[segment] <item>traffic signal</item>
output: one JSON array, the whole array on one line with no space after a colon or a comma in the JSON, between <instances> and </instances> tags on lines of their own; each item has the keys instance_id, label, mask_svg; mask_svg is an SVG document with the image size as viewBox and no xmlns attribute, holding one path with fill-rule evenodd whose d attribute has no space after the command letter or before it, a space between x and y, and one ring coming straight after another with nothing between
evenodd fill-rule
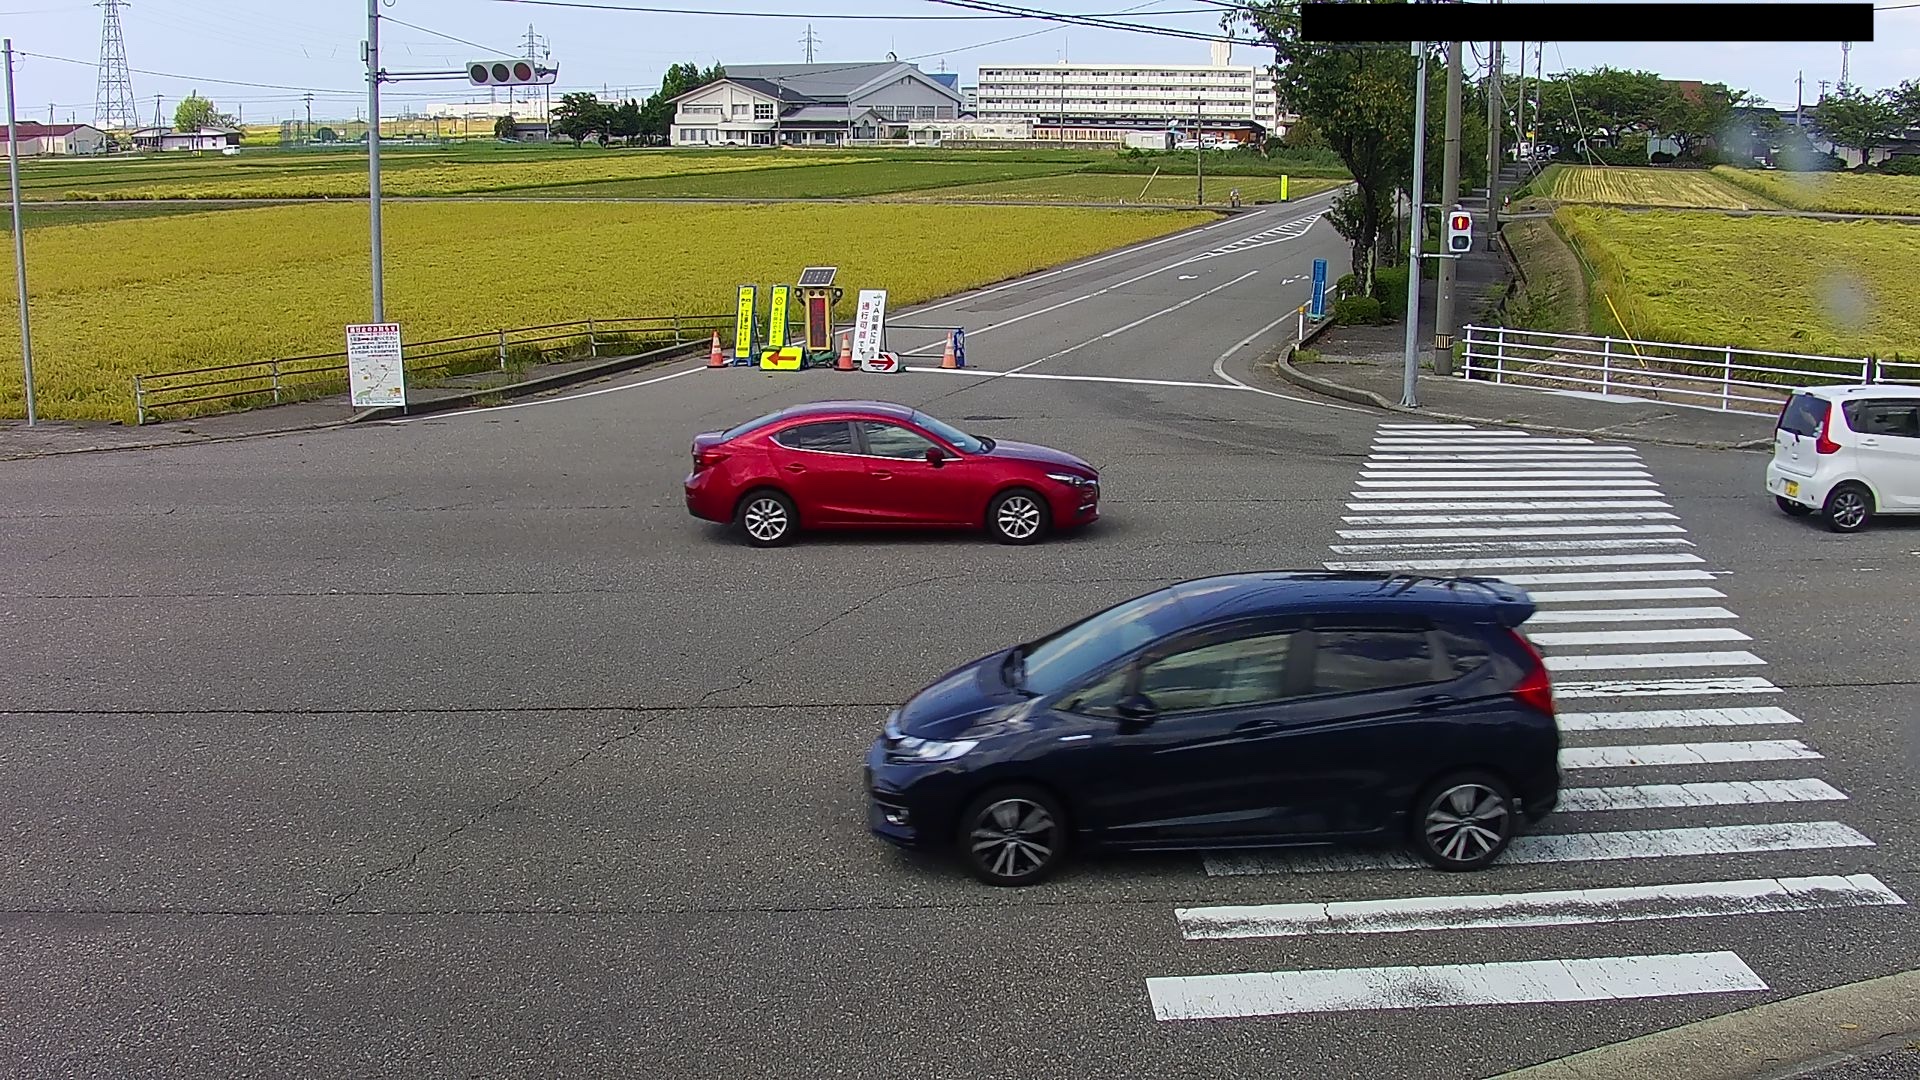
<instances>
[{"instance_id":1,"label":"traffic signal","mask_svg":"<svg viewBox=\"0 0 1920 1080\"><path fill-rule=\"evenodd\" d=\"M552 85L557 77L557 68L549 68L523 59L511 61L478 61L470 63L467 68L471 83L477 86L503 86Z\"/></svg>"},{"instance_id":2,"label":"traffic signal","mask_svg":"<svg viewBox=\"0 0 1920 1080\"><path fill-rule=\"evenodd\" d=\"M1473 247L1472 224L1471 214L1463 210L1455 209L1448 213L1446 236L1446 251L1450 254L1461 254L1471 252Z\"/></svg>"}]
</instances>

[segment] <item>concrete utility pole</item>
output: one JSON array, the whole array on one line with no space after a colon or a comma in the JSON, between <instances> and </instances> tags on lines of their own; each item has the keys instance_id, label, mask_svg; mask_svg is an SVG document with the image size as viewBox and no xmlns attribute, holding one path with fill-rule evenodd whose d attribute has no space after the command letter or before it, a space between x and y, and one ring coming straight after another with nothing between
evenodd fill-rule
<instances>
[{"instance_id":1,"label":"concrete utility pole","mask_svg":"<svg viewBox=\"0 0 1920 1080\"><path fill-rule=\"evenodd\" d=\"M1421 260L1423 253L1425 138L1427 123L1427 51L1425 42L1414 42L1413 49L1418 58L1416 85L1416 104L1413 138L1414 153L1411 207L1410 240L1407 259L1408 275L1402 406L1417 407L1417 390L1419 302L1421 283Z\"/></svg>"},{"instance_id":2,"label":"concrete utility pole","mask_svg":"<svg viewBox=\"0 0 1920 1080\"><path fill-rule=\"evenodd\" d=\"M1500 226L1501 195L1500 190L1500 174L1502 167L1502 130L1504 119L1503 94L1503 65L1502 42L1495 41L1490 44L1488 95L1488 245L1489 250L1496 250Z\"/></svg>"},{"instance_id":3,"label":"concrete utility pole","mask_svg":"<svg viewBox=\"0 0 1920 1080\"><path fill-rule=\"evenodd\" d=\"M11 217L23 358L24 394L27 425L32 426L37 423L32 360L31 338L18 165L18 141L13 74L13 52L10 39L6 39L0 46L4 56L7 109L7 145Z\"/></svg>"},{"instance_id":4,"label":"concrete utility pole","mask_svg":"<svg viewBox=\"0 0 1920 1080\"><path fill-rule=\"evenodd\" d=\"M371 323L385 323L384 304L380 154L380 94L381 72L379 56L379 0L368 0L368 37L365 44L367 66L369 122L368 132L372 310Z\"/></svg>"},{"instance_id":5,"label":"concrete utility pole","mask_svg":"<svg viewBox=\"0 0 1920 1080\"><path fill-rule=\"evenodd\" d=\"M1197 205L1204 206L1204 156L1205 148L1202 139L1203 121L1201 111L1201 102L1197 100L1195 105L1196 115L1195 135L1196 147L1196 155Z\"/></svg>"},{"instance_id":6,"label":"concrete utility pole","mask_svg":"<svg viewBox=\"0 0 1920 1080\"><path fill-rule=\"evenodd\" d=\"M1445 100L1442 193L1437 202L1443 214L1450 211L1459 200L1462 115L1463 42L1451 42L1449 46ZM1450 373L1451 352L1455 331L1457 258L1443 257L1438 264L1433 370L1438 376Z\"/></svg>"}]
</instances>

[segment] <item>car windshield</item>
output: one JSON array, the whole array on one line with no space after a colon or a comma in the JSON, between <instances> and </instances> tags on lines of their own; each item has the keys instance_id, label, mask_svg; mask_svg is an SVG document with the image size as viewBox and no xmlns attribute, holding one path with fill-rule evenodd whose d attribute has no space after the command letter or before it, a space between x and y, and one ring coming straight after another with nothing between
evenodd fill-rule
<instances>
[{"instance_id":1,"label":"car windshield","mask_svg":"<svg viewBox=\"0 0 1920 1080\"><path fill-rule=\"evenodd\" d=\"M1065 689L1107 663L1173 631L1185 622L1178 595L1170 591L1162 591L1127 601L1025 647L1021 688L1042 697Z\"/></svg>"},{"instance_id":2,"label":"car windshield","mask_svg":"<svg viewBox=\"0 0 1920 1080\"><path fill-rule=\"evenodd\" d=\"M756 430L772 422L784 413L784 409L761 416L748 422L729 429L721 433L721 439L725 441L734 439Z\"/></svg>"},{"instance_id":3,"label":"car windshield","mask_svg":"<svg viewBox=\"0 0 1920 1080\"><path fill-rule=\"evenodd\" d=\"M989 448L984 441L923 413L915 412L914 421L933 434L965 453L970 454L978 454L986 452Z\"/></svg>"},{"instance_id":4,"label":"car windshield","mask_svg":"<svg viewBox=\"0 0 1920 1080\"><path fill-rule=\"evenodd\" d=\"M1828 412L1828 405L1826 401L1808 394L1795 394L1790 397L1783 410L1777 425L1779 429L1804 437L1811 437L1819 434Z\"/></svg>"}]
</instances>

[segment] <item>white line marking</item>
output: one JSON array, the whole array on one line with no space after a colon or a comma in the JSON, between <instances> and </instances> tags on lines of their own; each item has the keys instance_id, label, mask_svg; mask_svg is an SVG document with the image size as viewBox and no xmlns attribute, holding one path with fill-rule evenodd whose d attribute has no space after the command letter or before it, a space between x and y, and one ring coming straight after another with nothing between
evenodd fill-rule
<instances>
[{"instance_id":1,"label":"white line marking","mask_svg":"<svg viewBox=\"0 0 1920 1080\"><path fill-rule=\"evenodd\" d=\"M1473 964L1361 968L1150 978L1146 983L1156 1019L1167 1021L1437 1007L1624 1000L1767 990L1768 986L1732 952L1501 962Z\"/></svg>"},{"instance_id":2,"label":"white line marking","mask_svg":"<svg viewBox=\"0 0 1920 1080\"><path fill-rule=\"evenodd\" d=\"M1382 423L1378 425L1378 430L1417 431L1467 431L1480 430L1472 425L1464 424L1428 424L1406 423Z\"/></svg>"},{"instance_id":3,"label":"white line marking","mask_svg":"<svg viewBox=\"0 0 1920 1080\"><path fill-rule=\"evenodd\" d=\"M1419 514L1349 515L1342 518L1345 523L1359 525L1433 525L1491 523L1530 523L1679 520L1677 514L1659 511L1611 512L1472 514Z\"/></svg>"},{"instance_id":4,"label":"white line marking","mask_svg":"<svg viewBox=\"0 0 1920 1080\"><path fill-rule=\"evenodd\" d=\"M1589 609L1568 609L1536 612L1527 622L1527 626L1586 623L1658 622L1738 619L1737 614L1723 607L1670 607L1665 608Z\"/></svg>"},{"instance_id":5,"label":"white line marking","mask_svg":"<svg viewBox=\"0 0 1920 1080\"><path fill-rule=\"evenodd\" d=\"M1655 628L1615 631L1588 631L1550 632L1529 634L1536 644L1551 647L1707 642L1712 641L1752 641L1749 635L1730 627L1700 627L1696 628Z\"/></svg>"},{"instance_id":6,"label":"white line marking","mask_svg":"<svg viewBox=\"0 0 1920 1080\"><path fill-rule=\"evenodd\" d=\"M705 366L690 368L638 382L549 398L537 398L532 400L489 407L456 410L420 416L398 418L379 422L387 424L404 424L423 421L451 419L456 417L488 414L493 412L560 403L646 387L708 370Z\"/></svg>"},{"instance_id":7,"label":"white line marking","mask_svg":"<svg viewBox=\"0 0 1920 1080\"><path fill-rule=\"evenodd\" d=\"M1609 583L1629 580L1637 582L1714 580L1714 573L1700 570L1663 570L1661 571L1575 573L1502 574L1501 579L1514 585Z\"/></svg>"},{"instance_id":8,"label":"white line marking","mask_svg":"<svg viewBox=\"0 0 1920 1080\"><path fill-rule=\"evenodd\" d=\"M1616 550L1655 547L1694 547L1693 541L1677 537L1651 537L1635 539L1552 540L1548 539L1481 541L1425 541L1381 543L1336 544L1328 547L1335 554L1355 554L1397 552L1422 552L1429 553L1452 552L1569 551Z\"/></svg>"},{"instance_id":9,"label":"white line marking","mask_svg":"<svg viewBox=\"0 0 1920 1080\"><path fill-rule=\"evenodd\" d=\"M1764 666L1767 662L1749 651L1720 652L1636 653L1551 656L1545 658L1546 668L1551 672L1638 669L1667 669L1697 667Z\"/></svg>"},{"instance_id":10,"label":"white line marking","mask_svg":"<svg viewBox=\"0 0 1920 1080\"><path fill-rule=\"evenodd\" d=\"M1477 538L1511 536L1546 536L1550 537L1684 534L1687 530L1681 526L1669 524L1570 525L1543 523L1529 526L1358 529L1337 531L1338 536L1351 539L1429 538L1456 537Z\"/></svg>"},{"instance_id":11,"label":"white line marking","mask_svg":"<svg viewBox=\"0 0 1920 1080\"><path fill-rule=\"evenodd\" d=\"M1329 562L1322 564L1328 570L1422 570L1461 573L1472 570L1539 567L1628 566L1681 563L1701 563L1706 561L1699 556L1685 553L1651 553L1626 555L1548 556L1529 558L1492 558L1389 560Z\"/></svg>"},{"instance_id":12,"label":"white line marking","mask_svg":"<svg viewBox=\"0 0 1920 1080\"><path fill-rule=\"evenodd\" d=\"M1112 328L1100 334L1012 369L1008 374L1016 374L1050 360L1064 357L1091 345L1117 337L1148 322L1175 312L1259 274L1259 270L1255 269L1179 302L1151 313L1126 324Z\"/></svg>"},{"instance_id":13,"label":"white line marking","mask_svg":"<svg viewBox=\"0 0 1920 1080\"><path fill-rule=\"evenodd\" d=\"M1557 720L1561 731L1635 730L1671 728L1739 726L1802 723L1801 718L1780 707L1729 707L1694 709L1656 709L1633 711L1574 712L1558 714Z\"/></svg>"},{"instance_id":14,"label":"white line marking","mask_svg":"<svg viewBox=\"0 0 1920 1080\"><path fill-rule=\"evenodd\" d=\"M1776 823L1558 834L1522 834L1514 839L1497 864L1528 864L1623 860L1875 846L1872 840L1850 827L1836 821ZM1426 869L1427 863L1403 851L1354 848L1305 848L1293 851L1208 854L1203 858L1208 876L1235 876L1399 869Z\"/></svg>"},{"instance_id":15,"label":"white line marking","mask_svg":"<svg viewBox=\"0 0 1920 1080\"><path fill-rule=\"evenodd\" d=\"M1437 481L1430 478L1377 480L1361 479L1355 481L1355 487L1373 489L1397 489L1403 492L1418 490L1431 490L1446 494L1456 494L1465 490L1489 489L1512 490L1518 493L1531 493L1531 489L1546 488L1566 490L1600 488L1622 491L1630 495L1658 494L1657 485L1651 480L1618 479L1486 480Z\"/></svg>"},{"instance_id":16,"label":"white line marking","mask_svg":"<svg viewBox=\"0 0 1920 1080\"><path fill-rule=\"evenodd\" d=\"M1587 447L1602 445L1583 437L1538 436L1521 433L1507 434L1481 433L1468 436L1453 437L1445 436L1428 437L1413 435L1377 435L1373 441L1375 447L1391 445L1441 449L1456 447L1580 446ZM1623 451L1632 451L1632 447L1615 444L1606 444Z\"/></svg>"},{"instance_id":17,"label":"white line marking","mask_svg":"<svg viewBox=\"0 0 1920 1080\"><path fill-rule=\"evenodd\" d=\"M1538 604L1609 601L1625 601L1722 598L1727 594L1712 588L1656 588L1652 589L1613 589L1532 591L1529 595Z\"/></svg>"},{"instance_id":18,"label":"white line marking","mask_svg":"<svg viewBox=\"0 0 1920 1080\"><path fill-rule=\"evenodd\" d=\"M1218 356L1211 367L1215 376L1236 388L1291 402L1312 405L1337 411L1362 412L1366 410L1350 406L1333 404L1290 395L1247 384L1226 372L1224 368L1225 361L1251 343L1292 318L1292 314L1284 315L1255 331Z\"/></svg>"},{"instance_id":19,"label":"white line marking","mask_svg":"<svg viewBox=\"0 0 1920 1080\"><path fill-rule=\"evenodd\" d=\"M1007 378L1041 380L1074 381L1224 390L1232 390L1236 388L1208 382L1101 376L1054 374L967 368L907 367L907 371L913 373L967 375L985 378Z\"/></svg>"},{"instance_id":20,"label":"white line marking","mask_svg":"<svg viewBox=\"0 0 1920 1080\"><path fill-rule=\"evenodd\" d=\"M1798 779L1719 782L1562 789L1555 813L1604 812L1630 810L1834 801L1848 801L1845 794L1819 779Z\"/></svg>"},{"instance_id":21,"label":"white line marking","mask_svg":"<svg viewBox=\"0 0 1920 1080\"><path fill-rule=\"evenodd\" d=\"M1407 467L1364 467L1359 475L1366 479L1464 480L1471 479L1508 479L1512 480L1550 478L1610 478L1628 480L1651 478L1647 470L1639 468L1603 469L1554 469L1548 468L1528 470L1460 469L1426 471Z\"/></svg>"},{"instance_id":22,"label":"white line marking","mask_svg":"<svg viewBox=\"0 0 1920 1080\"><path fill-rule=\"evenodd\" d=\"M1576 747L1562 748L1559 759L1560 767L1567 770L1735 763L1733 762L1819 759L1823 756L1798 740L1752 740L1742 741Z\"/></svg>"},{"instance_id":23,"label":"white line marking","mask_svg":"<svg viewBox=\"0 0 1920 1080\"><path fill-rule=\"evenodd\" d=\"M1605 499L1665 499L1663 493L1656 488L1643 489L1603 489L1587 490L1557 489L1536 491L1530 490L1509 492L1465 490L1442 488L1410 488L1374 490L1363 489L1350 491L1348 497L1356 499L1407 500L1424 499L1445 500L1491 499L1570 500ZM1619 503L1629 507L1646 504ZM1663 502L1651 505L1665 507L1669 505Z\"/></svg>"},{"instance_id":24,"label":"white line marking","mask_svg":"<svg viewBox=\"0 0 1920 1080\"><path fill-rule=\"evenodd\" d=\"M1781 688L1763 678L1749 677L1706 679L1569 681L1554 685L1555 698L1633 697L1652 696L1714 696L1738 694L1781 693Z\"/></svg>"},{"instance_id":25,"label":"white line marking","mask_svg":"<svg viewBox=\"0 0 1920 1080\"><path fill-rule=\"evenodd\" d=\"M1600 448L1563 450L1543 448L1537 453L1515 453L1504 451L1473 451L1457 453L1412 453L1393 451L1371 453L1367 461L1387 463L1423 463L1425 467L1442 468L1457 468L1467 464L1559 465L1566 463L1589 463L1609 465L1641 465L1641 459L1630 450L1615 452Z\"/></svg>"},{"instance_id":26,"label":"white line marking","mask_svg":"<svg viewBox=\"0 0 1920 1080\"><path fill-rule=\"evenodd\" d=\"M1869 906L1902 906L1905 901L1871 874L1746 880L1488 895L1426 896L1375 900L1179 908L1174 912L1185 940L1201 940L1579 925Z\"/></svg>"},{"instance_id":27,"label":"white line marking","mask_svg":"<svg viewBox=\"0 0 1920 1080\"><path fill-rule=\"evenodd\" d=\"M1671 503L1658 500L1640 500L1594 499L1582 493L1578 496L1560 499L1430 502L1375 502L1346 504L1346 509L1361 511L1420 511L1453 510L1468 511L1509 510L1610 509L1671 509ZM1375 493L1367 493L1366 497L1373 498Z\"/></svg>"}]
</instances>

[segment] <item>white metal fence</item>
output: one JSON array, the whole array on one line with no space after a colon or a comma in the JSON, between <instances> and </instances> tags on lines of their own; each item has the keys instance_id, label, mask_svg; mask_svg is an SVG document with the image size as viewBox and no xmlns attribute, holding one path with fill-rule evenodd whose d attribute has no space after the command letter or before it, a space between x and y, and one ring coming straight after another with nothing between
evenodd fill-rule
<instances>
[{"instance_id":1,"label":"white metal fence","mask_svg":"<svg viewBox=\"0 0 1920 1080\"><path fill-rule=\"evenodd\" d=\"M1460 376L1468 379L1690 405L1722 411L1766 415L1776 413L1792 389L1809 385L1888 382L1920 384L1920 362L1839 357L1631 340L1611 337L1533 331L1502 327L1467 326L1464 335L1465 354Z\"/></svg>"}]
</instances>

